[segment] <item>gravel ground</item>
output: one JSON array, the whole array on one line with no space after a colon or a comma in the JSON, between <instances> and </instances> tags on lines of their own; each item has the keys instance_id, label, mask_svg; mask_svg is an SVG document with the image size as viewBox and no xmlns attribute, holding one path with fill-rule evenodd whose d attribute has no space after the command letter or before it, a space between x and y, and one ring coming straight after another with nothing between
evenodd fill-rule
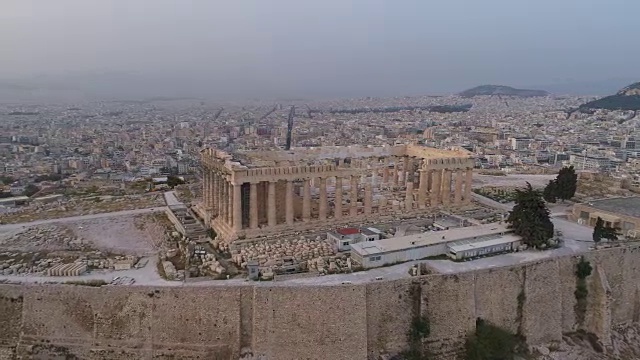
<instances>
[{"instance_id":1,"label":"gravel ground","mask_svg":"<svg viewBox=\"0 0 640 360\"><path fill-rule=\"evenodd\" d=\"M0 228L0 250L20 250L24 251L37 250L78 250L80 246L95 249L121 254L127 254L140 256L154 252L153 239L143 226L146 219L140 217L144 214L137 217L127 216L83 220L18 227Z\"/></svg>"}]
</instances>

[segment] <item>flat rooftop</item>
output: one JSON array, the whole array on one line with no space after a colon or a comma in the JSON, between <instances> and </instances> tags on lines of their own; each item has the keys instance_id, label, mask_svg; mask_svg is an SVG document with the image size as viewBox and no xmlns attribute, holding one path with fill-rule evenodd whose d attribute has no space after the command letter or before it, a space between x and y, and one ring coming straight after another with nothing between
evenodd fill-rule
<instances>
[{"instance_id":1,"label":"flat rooftop","mask_svg":"<svg viewBox=\"0 0 640 360\"><path fill-rule=\"evenodd\" d=\"M607 199L595 200L582 204L598 210L609 212L632 217L640 218L640 197L626 197L622 198L615 198Z\"/></svg>"},{"instance_id":2,"label":"flat rooftop","mask_svg":"<svg viewBox=\"0 0 640 360\"><path fill-rule=\"evenodd\" d=\"M401 237L351 244L351 249L359 254L363 256L400 251L418 247L430 246L463 240L484 237L494 235L501 235L512 231L504 224L496 223L492 223L462 228L457 228L443 231L429 232Z\"/></svg>"},{"instance_id":3,"label":"flat rooftop","mask_svg":"<svg viewBox=\"0 0 640 360\"><path fill-rule=\"evenodd\" d=\"M509 234L495 238L475 242L469 241L465 243L451 244L449 245L449 249L456 253L458 252L484 248L503 244L510 243L521 240L520 236L513 234Z\"/></svg>"}]
</instances>

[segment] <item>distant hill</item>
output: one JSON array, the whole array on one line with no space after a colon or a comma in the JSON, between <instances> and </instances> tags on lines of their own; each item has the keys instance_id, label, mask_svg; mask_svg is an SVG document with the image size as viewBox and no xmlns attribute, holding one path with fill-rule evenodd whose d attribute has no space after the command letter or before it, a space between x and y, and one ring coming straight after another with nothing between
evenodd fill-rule
<instances>
[{"instance_id":1,"label":"distant hill","mask_svg":"<svg viewBox=\"0 0 640 360\"><path fill-rule=\"evenodd\" d=\"M546 91L540 90L518 89L507 86L497 85L482 85L464 91L458 94L461 96L467 98L471 97L485 95L498 95L507 96L530 97L546 96L550 94Z\"/></svg>"},{"instance_id":2,"label":"distant hill","mask_svg":"<svg viewBox=\"0 0 640 360\"><path fill-rule=\"evenodd\" d=\"M616 94L604 97L603 98L588 102L580 106L580 109L596 109L619 110L640 110L640 81L627 86L616 93Z\"/></svg>"},{"instance_id":3,"label":"distant hill","mask_svg":"<svg viewBox=\"0 0 640 360\"><path fill-rule=\"evenodd\" d=\"M606 96L616 92L623 87L635 81L633 77L628 78L612 78L600 80L594 80L590 81L586 80L581 80L567 79L563 81L558 81L554 83L540 84L534 84L526 86L527 88L540 89L544 89L553 94L558 95L594 96Z\"/></svg>"}]
</instances>

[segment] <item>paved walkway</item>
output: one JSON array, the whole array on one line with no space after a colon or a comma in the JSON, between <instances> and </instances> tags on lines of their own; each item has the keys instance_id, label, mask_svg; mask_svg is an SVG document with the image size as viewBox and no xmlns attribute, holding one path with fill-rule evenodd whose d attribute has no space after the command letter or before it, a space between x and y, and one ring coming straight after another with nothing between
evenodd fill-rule
<instances>
[{"instance_id":1,"label":"paved walkway","mask_svg":"<svg viewBox=\"0 0 640 360\"><path fill-rule=\"evenodd\" d=\"M184 205L183 203L179 201L175 193L175 191L166 191L168 192L164 192L164 196L165 200L167 206Z\"/></svg>"}]
</instances>

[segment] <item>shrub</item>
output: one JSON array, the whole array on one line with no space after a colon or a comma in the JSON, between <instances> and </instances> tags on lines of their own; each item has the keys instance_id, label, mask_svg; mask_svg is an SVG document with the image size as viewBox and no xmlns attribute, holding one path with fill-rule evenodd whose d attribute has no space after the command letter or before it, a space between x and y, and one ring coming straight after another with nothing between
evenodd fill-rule
<instances>
[{"instance_id":1,"label":"shrub","mask_svg":"<svg viewBox=\"0 0 640 360\"><path fill-rule=\"evenodd\" d=\"M506 330L486 322L482 319L477 319L476 324L476 331L468 337L465 346L466 360L512 360L515 354L518 341L515 335Z\"/></svg>"}]
</instances>

